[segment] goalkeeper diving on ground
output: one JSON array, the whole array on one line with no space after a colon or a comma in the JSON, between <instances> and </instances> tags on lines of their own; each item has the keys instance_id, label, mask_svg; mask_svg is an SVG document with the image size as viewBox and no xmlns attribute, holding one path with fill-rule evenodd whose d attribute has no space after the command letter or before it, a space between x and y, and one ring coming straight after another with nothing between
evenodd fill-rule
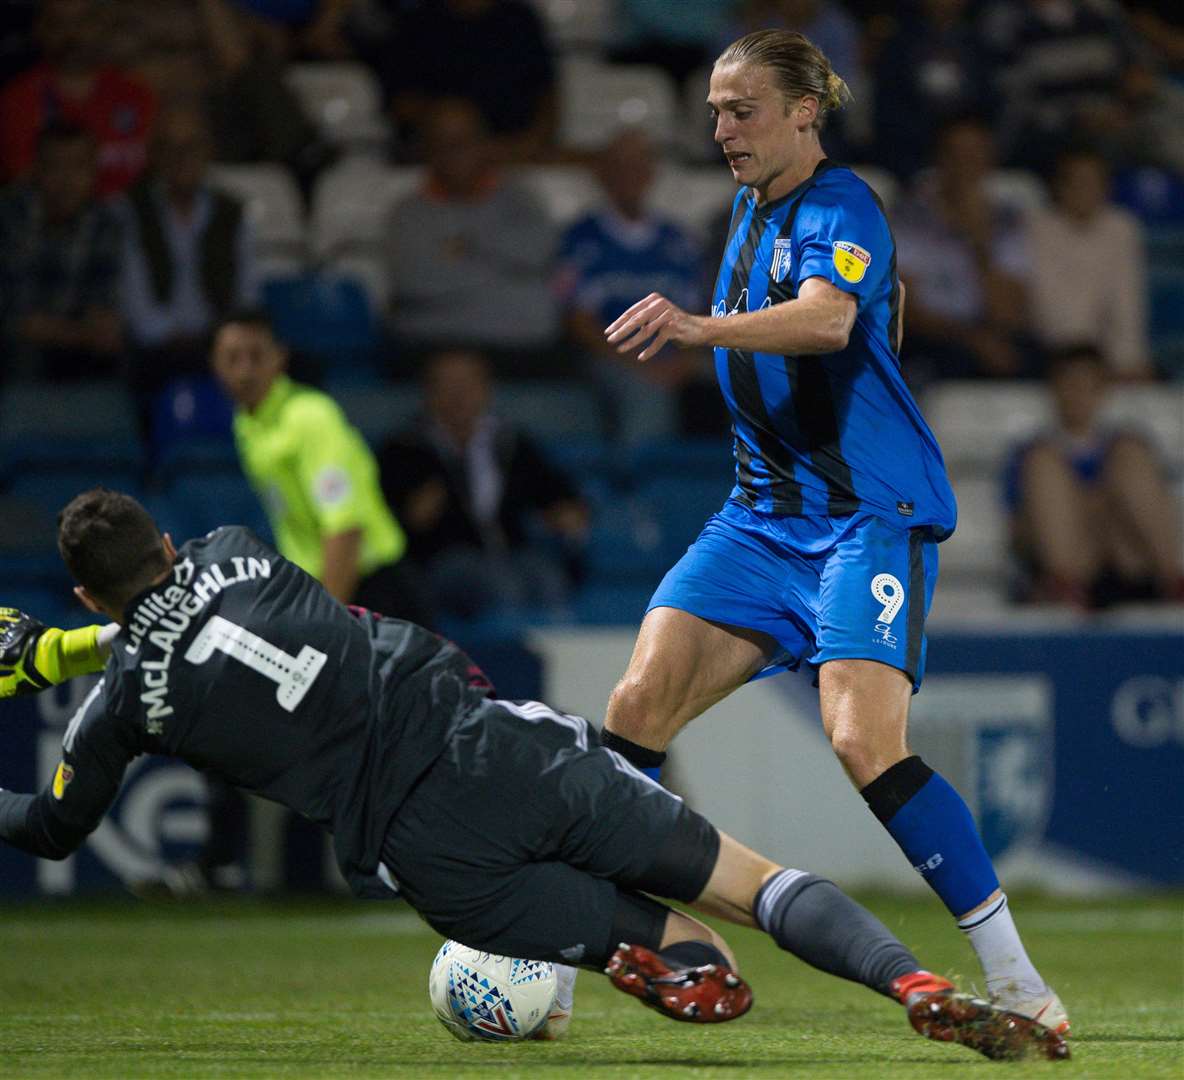
<instances>
[{"instance_id":1,"label":"goalkeeper diving on ground","mask_svg":"<svg viewBox=\"0 0 1184 1080\"><path fill-rule=\"evenodd\" d=\"M706 1023L736 1020L754 1000L726 943L705 924L654 899L662 896L769 934L781 948L825 972L856 981L905 1006L913 1028L934 1040L958 1042L993 1058L1069 1057L1062 1037L1036 1022L957 991L949 981L928 971L887 928L834 884L807 871L780 867L730 838L608 748L586 721L535 702L500 701L480 669L455 645L411 623L340 605L320 584L241 527L225 527L176 548L138 501L99 487L76 496L59 515L58 545L80 601L110 624L62 633L13 608L0 614L0 696L31 693L85 672L104 673L65 730L60 763L49 787L35 795L0 790L0 839L43 858L62 859L78 848L112 805L127 766L140 754L165 754L294 810L331 831L339 865L357 895L405 898L440 934L489 952L605 971L616 987L675 1020Z\"/></svg>"}]
</instances>

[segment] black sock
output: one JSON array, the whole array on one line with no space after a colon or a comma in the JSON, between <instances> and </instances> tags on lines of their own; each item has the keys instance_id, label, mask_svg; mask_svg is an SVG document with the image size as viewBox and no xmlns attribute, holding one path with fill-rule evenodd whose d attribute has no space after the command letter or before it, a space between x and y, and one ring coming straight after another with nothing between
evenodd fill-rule
<instances>
[{"instance_id":1,"label":"black sock","mask_svg":"<svg viewBox=\"0 0 1184 1080\"><path fill-rule=\"evenodd\" d=\"M666 752L644 747L614 732L605 729L601 733L601 745L618 753L638 769L659 768L667 758Z\"/></svg>"},{"instance_id":2,"label":"black sock","mask_svg":"<svg viewBox=\"0 0 1184 1080\"><path fill-rule=\"evenodd\" d=\"M691 940L676 943L661 950L658 954L669 967L679 969L694 968L710 964L729 966L726 957L710 942L702 940Z\"/></svg>"},{"instance_id":3,"label":"black sock","mask_svg":"<svg viewBox=\"0 0 1184 1080\"><path fill-rule=\"evenodd\" d=\"M766 881L754 902L754 914L758 923L781 947L822 971L860 983L891 997L890 984L897 977L919 970L921 966L905 946L873 915L828 880L799 870L785 870Z\"/></svg>"}]
</instances>

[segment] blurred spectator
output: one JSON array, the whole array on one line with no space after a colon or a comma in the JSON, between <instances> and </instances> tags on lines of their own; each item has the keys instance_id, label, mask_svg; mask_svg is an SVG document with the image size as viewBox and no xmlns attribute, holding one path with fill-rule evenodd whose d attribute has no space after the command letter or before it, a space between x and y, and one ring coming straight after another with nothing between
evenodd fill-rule
<instances>
[{"instance_id":1,"label":"blurred spectator","mask_svg":"<svg viewBox=\"0 0 1184 1080\"><path fill-rule=\"evenodd\" d=\"M121 231L114 213L95 199L96 147L90 132L58 121L40 132L31 184L14 185L0 195L0 306L5 350L4 367L8 375L50 377L108 374L116 370L123 341L117 307Z\"/></svg>"},{"instance_id":2,"label":"blurred spectator","mask_svg":"<svg viewBox=\"0 0 1184 1080\"><path fill-rule=\"evenodd\" d=\"M1119 6L1090 0L998 0L985 9L982 24L984 42L992 52L996 71L995 90L1002 100L998 132L1003 159L1024 167L1043 169L1064 143L1117 130L1129 119L1120 101L1123 73L1140 59L1139 44Z\"/></svg>"},{"instance_id":3,"label":"blurred spectator","mask_svg":"<svg viewBox=\"0 0 1184 1080\"><path fill-rule=\"evenodd\" d=\"M1011 522L1013 550L1022 569L1021 598L1036 601L1063 601L1098 609L1120 601L1164 599L1184 600L1184 567L1181 563L1180 510L1152 449L1138 433L1109 426L1101 416L1106 390L1106 363L1093 346L1071 346L1054 355L1048 381L1056 417L1052 428L1016 450L1008 467L1005 487Z\"/></svg>"},{"instance_id":4,"label":"blurred spectator","mask_svg":"<svg viewBox=\"0 0 1184 1080\"><path fill-rule=\"evenodd\" d=\"M490 368L480 352L450 349L433 354L425 368L423 412L418 424L391 437L379 455L384 493L408 531L410 556L423 568L441 611L467 618L505 607L562 610L577 566L576 559L588 527L588 509L569 480L548 461L525 433L499 419L493 410ZM536 536L545 531L567 556L553 554Z\"/></svg>"},{"instance_id":5,"label":"blurred spectator","mask_svg":"<svg viewBox=\"0 0 1184 1080\"><path fill-rule=\"evenodd\" d=\"M876 160L906 180L930 160L936 133L943 122L956 116L982 112L988 105L987 69L983 53L965 15L968 0L915 0L903 8L896 33L882 45L876 69L874 92Z\"/></svg>"},{"instance_id":6,"label":"blurred spectator","mask_svg":"<svg viewBox=\"0 0 1184 1080\"><path fill-rule=\"evenodd\" d=\"M202 373L207 369L210 333L216 322L234 308L254 303L257 291L253 236L241 202L207 184L211 142L205 119L195 107L175 107L161 114L153 139L151 171L131 189L119 206L124 222L122 309L136 352L132 370L133 382L145 403L174 377Z\"/></svg>"},{"instance_id":7,"label":"blurred spectator","mask_svg":"<svg viewBox=\"0 0 1184 1080\"><path fill-rule=\"evenodd\" d=\"M639 298L658 291L689 311L705 308L700 268L702 255L695 241L677 222L653 212L646 204L657 166L653 144L641 130L628 129L617 134L597 155L595 172L607 199L604 207L571 224L561 242L557 280L566 308L567 331L591 363L593 377L606 393L613 436L628 443L673 435L678 427L678 388L707 368L707 355L671 349L643 365L632 356L623 356L605 341L603 329Z\"/></svg>"},{"instance_id":8,"label":"blurred spectator","mask_svg":"<svg viewBox=\"0 0 1184 1080\"><path fill-rule=\"evenodd\" d=\"M267 29L268 34L282 47L285 54L313 59L340 60L348 58L352 52L345 31L345 20L351 9L357 5L356 0L225 0L241 10Z\"/></svg>"},{"instance_id":9,"label":"blurred spectator","mask_svg":"<svg viewBox=\"0 0 1184 1080\"><path fill-rule=\"evenodd\" d=\"M1115 374L1134 379L1151 375L1148 333L1147 259L1142 228L1133 215L1109 202L1110 173L1106 162L1095 152L1079 148L1061 153L1052 184L1053 205L1033 212L1028 223L1028 245L1031 270L1030 299L1034 334L1043 345L1052 346L1086 343L1097 346Z\"/></svg>"},{"instance_id":10,"label":"blurred spectator","mask_svg":"<svg viewBox=\"0 0 1184 1080\"><path fill-rule=\"evenodd\" d=\"M125 189L144 170L148 137L156 109L155 98L148 85L104 61L103 27L94 0L46 0L38 17L37 32L44 60L8 84L0 96L0 172L8 179L25 175L33 164L39 130L58 119L90 130L97 146L98 162L97 192L102 198Z\"/></svg>"},{"instance_id":11,"label":"blurred spectator","mask_svg":"<svg viewBox=\"0 0 1184 1080\"><path fill-rule=\"evenodd\" d=\"M908 283L904 359L912 377L1016 376L1031 366L1022 347L1027 315L1024 289L1027 270L1020 216L1006 207L993 205L984 184L994 165L991 131L979 120L965 116L948 122L938 134L935 168L919 173L908 196L903 200L894 218L899 274Z\"/></svg>"},{"instance_id":12,"label":"blurred spectator","mask_svg":"<svg viewBox=\"0 0 1184 1080\"><path fill-rule=\"evenodd\" d=\"M469 102L482 113L492 136L491 146L501 160L530 160L553 143L557 122L556 74L542 22L534 6L521 0L425 0L405 5L407 10L396 20L380 74L402 137L414 145L420 137L430 134L440 98L458 98Z\"/></svg>"},{"instance_id":13,"label":"blurred spectator","mask_svg":"<svg viewBox=\"0 0 1184 1080\"><path fill-rule=\"evenodd\" d=\"M728 32L735 0L680 0L679 4L665 0L617 0L614 24L616 35L610 51L610 58L616 62L650 64L663 68L678 82L683 82L693 73L714 61Z\"/></svg>"},{"instance_id":14,"label":"blurred spectator","mask_svg":"<svg viewBox=\"0 0 1184 1080\"><path fill-rule=\"evenodd\" d=\"M1184 12L1177 0L1135 0L1127 5L1132 23L1142 35L1146 43L1168 67L1173 75L1178 76L1184 69Z\"/></svg>"},{"instance_id":15,"label":"blurred spectator","mask_svg":"<svg viewBox=\"0 0 1184 1080\"><path fill-rule=\"evenodd\" d=\"M1164 78L1147 64L1136 63L1127 68L1123 75L1120 91L1121 115L1117 122L1101 132L1102 142L1112 159L1135 165L1160 166L1184 176L1184 86Z\"/></svg>"},{"instance_id":16,"label":"blurred spectator","mask_svg":"<svg viewBox=\"0 0 1184 1080\"><path fill-rule=\"evenodd\" d=\"M717 52L722 52L731 42L752 31L768 28L780 28L802 33L826 55L834 71L841 75L852 91L852 107L838 111L827 119L824 141L829 155L847 159L853 134L849 127L864 97L864 90L867 85L862 54L860 27L839 0L742 0L738 14L719 41Z\"/></svg>"},{"instance_id":17,"label":"blurred spectator","mask_svg":"<svg viewBox=\"0 0 1184 1080\"><path fill-rule=\"evenodd\" d=\"M230 163L277 162L290 168L307 195L316 173L331 162L334 156L283 77L284 56L273 45L259 23L234 11L226 0L199 0L208 64L202 66L200 88L211 120L216 161Z\"/></svg>"},{"instance_id":18,"label":"blurred spectator","mask_svg":"<svg viewBox=\"0 0 1184 1080\"><path fill-rule=\"evenodd\" d=\"M408 542L382 496L376 460L358 431L349 424L338 405L324 393L292 381L286 374L288 354L274 337L268 317L262 311L246 310L229 314L215 334L211 361L214 373L236 405L234 433L243 470L264 505L280 553L319 580L334 598L430 626L432 621L415 579L402 562Z\"/></svg>"},{"instance_id":19,"label":"blurred spectator","mask_svg":"<svg viewBox=\"0 0 1184 1080\"><path fill-rule=\"evenodd\" d=\"M527 190L503 180L496 170L491 142L478 110L467 101L440 100L429 111L430 123L425 132L427 175L422 189L395 204L387 231L393 328L398 339L416 348L454 342L460 337L472 345L509 351L523 365L530 360L524 353L552 346L558 332L558 314L550 279L556 232L542 205Z\"/></svg>"}]
</instances>

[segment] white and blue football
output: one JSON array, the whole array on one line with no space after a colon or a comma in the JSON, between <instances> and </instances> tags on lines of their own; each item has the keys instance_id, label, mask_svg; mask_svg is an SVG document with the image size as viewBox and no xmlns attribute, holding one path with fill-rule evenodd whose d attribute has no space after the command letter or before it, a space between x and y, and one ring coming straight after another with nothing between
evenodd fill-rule
<instances>
[{"instance_id":1,"label":"white and blue football","mask_svg":"<svg viewBox=\"0 0 1184 1080\"><path fill-rule=\"evenodd\" d=\"M429 980L429 992L434 1013L454 1037L464 1041L514 1041L528 1038L545 1025L556 998L557 982L554 967L551 963L512 958L478 951L450 939L442 945L432 964Z\"/></svg>"}]
</instances>

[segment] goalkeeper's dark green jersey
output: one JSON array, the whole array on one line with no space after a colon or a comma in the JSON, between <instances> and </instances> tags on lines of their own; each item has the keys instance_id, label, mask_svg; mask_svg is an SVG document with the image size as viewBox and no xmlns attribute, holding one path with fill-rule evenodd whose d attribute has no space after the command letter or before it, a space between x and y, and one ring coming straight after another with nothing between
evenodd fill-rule
<instances>
[{"instance_id":1,"label":"goalkeeper's dark green jersey","mask_svg":"<svg viewBox=\"0 0 1184 1080\"><path fill-rule=\"evenodd\" d=\"M414 624L345 609L312 578L241 527L227 527L182 546L169 578L131 601L102 678L67 727L60 765L48 789L33 797L0 792L0 838L42 857L61 858L73 851L98 824L115 797L128 764L141 753L169 754L227 782L280 803L333 831L339 864L356 892L371 891L387 825L414 783L435 762L458 723L489 695L490 685L460 649Z\"/></svg>"}]
</instances>

